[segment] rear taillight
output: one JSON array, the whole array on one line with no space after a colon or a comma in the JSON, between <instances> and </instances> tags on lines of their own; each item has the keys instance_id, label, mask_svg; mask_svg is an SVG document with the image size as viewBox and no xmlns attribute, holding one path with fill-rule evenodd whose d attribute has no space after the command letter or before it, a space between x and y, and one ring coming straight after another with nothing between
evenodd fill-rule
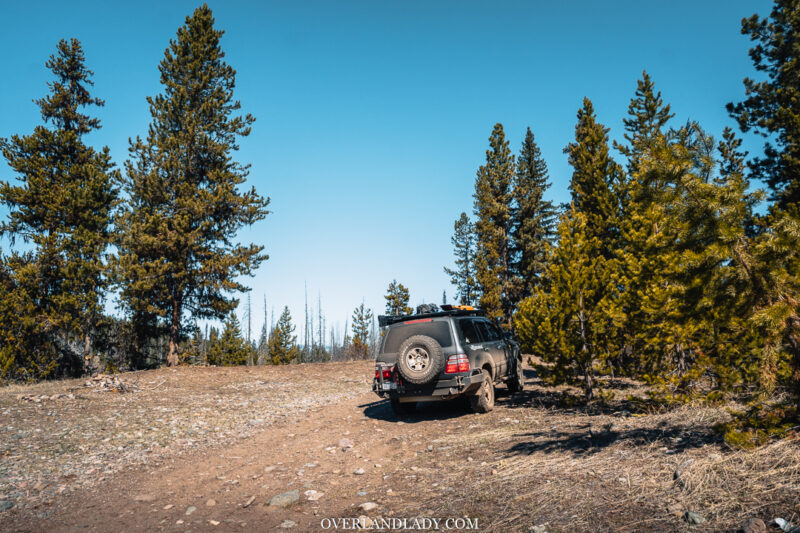
<instances>
[{"instance_id":1,"label":"rear taillight","mask_svg":"<svg viewBox=\"0 0 800 533\"><path fill-rule=\"evenodd\" d=\"M465 354L458 354L449 356L446 365L445 373L449 373L468 372L470 368L469 360Z\"/></svg>"},{"instance_id":2,"label":"rear taillight","mask_svg":"<svg viewBox=\"0 0 800 533\"><path fill-rule=\"evenodd\" d=\"M383 377L384 380L393 378L392 377L392 370L387 368L385 368L382 373ZM375 374L375 379L379 379L381 373L379 369L376 369Z\"/></svg>"}]
</instances>

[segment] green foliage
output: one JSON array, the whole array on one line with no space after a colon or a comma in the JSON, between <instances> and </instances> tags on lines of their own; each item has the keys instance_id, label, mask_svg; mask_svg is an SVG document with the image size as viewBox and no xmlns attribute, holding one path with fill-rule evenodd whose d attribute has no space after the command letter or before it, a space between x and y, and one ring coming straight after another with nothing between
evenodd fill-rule
<instances>
[{"instance_id":1,"label":"green foliage","mask_svg":"<svg viewBox=\"0 0 800 533\"><path fill-rule=\"evenodd\" d=\"M573 169L570 187L574 208L585 214L587 221L587 229L601 244L600 253L610 258L617 243L620 218L618 198L614 191L622 178L622 171L618 164L611 158L608 143L608 129L597 122L592 103L588 98L584 98L583 106L577 113L578 121L575 128L575 141L567 146L564 150Z\"/></svg>"},{"instance_id":2,"label":"green foliage","mask_svg":"<svg viewBox=\"0 0 800 533\"><path fill-rule=\"evenodd\" d=\"M513 276L511 242L513 227L512 211L513 187L515 172L515 157L511 154L502 125L498 123L494 127L489 139L490 147L486 152L486 163L478 169L475 183L474 204L476 244L475 268L477 282L481 293L480 305L491 319L501 318L505 327L510 328L513 309L512 293L513 289Z\"/></svg>"},{"instance_id":3,"label":"green foliage","mask_svg":"<svg viewBox=\"0 0 800 533\"><path fill-rule=\"evenodd\" d=\"M126 165L125 189L130 199L115 222L121 231L117 243L119 251L116 267L122 300L129 315L164 320L169 328L168 364L176 364L184 314L187 310L196 318L225 318L236 306L238 301L228 295L233 292L248 290L237 279L252 272L266 257L262 246L236 244L234 240L238 230L266 217L268 201L253 190L239 191L248 173L248 167L233 160L232 155L238 148L237 139L249 135L254 118L250 115L235 115L241 104L233 98L235 71L224 61L220 41L223 32L215 29L211 10L205 4L188 17L169 46L159 66L164 92L148 99L152 119L146 139L135 138L130 147L131 160Z\"/></svg>"},{"instance_id":4,"label":"green foliage","mask_svg":"<svg viewBox=\"0 0 800 533\"><path fill-rule=\"evenodd\" d=\"M9 308L10 320L1 326L6 341L3 345L0 365L13 375L28 378L46 377L56 370L74 374L82 371L82 364L74 356L66 339L73 336L82 337L84 358L90 355L92 337L102 314L103 298L108 285L104 255L109 242L110 214L116 202L117 191L112 183L117 176L107 147L98 152L84 143L84 136L100 128L99 120L83 113L83 108L103 105L103 101L89 95L93 73L86 68L83 50L79 40L61 40L46 65L54 75L50 94L36 101L44 124L37 126L31 135L0 139L0 149L9 167L18 175L19 186L0 181L0 200L8 209L8 220L0 224L0 235L8 236L13 244L18 238L32 246L30 253L6 260L8 298L15 302L16 310ZM39 355L27 354L20 350L31 351Z\"/></svg>"},{"instance_id":5,"label":"green foliage","mask_svg":"<svg viewBox=\"0 0 800 533\"><path fill-rule=\"evenodd\" d=\"M773 404L761 402L753 405L745 412L732 412L733 419L729 422L716 424L713 429L724 435L725 442L734 447L747 449L765 444L773 439L786 437L791 434L796 434L800 423L800 408L795 404L783 402Z\"/></svg>"},{"instance_id":6,"label":"green foliage","mask_svg":"<svg viewBox=\"0 0 800 533\"><path fill-rule=\"evenodd\" d=\"M553 363L551 374L553 383L569 383L582 380L586 399L591 400L594 396L596 367L602 367L617 348L614 344L617 312L613 292L609 290L616 266L614 259L605 259L599 238L592 235L588 225L588 217L573 206L567 214L563 215L558 230L559 246L554 249L547 273L549 292L537 288L531 297L523 301L515 318L515 325L524 351L540 356L546 362Z\"/></svg>"},{"instance_id":7,"label":"green foliage","mask_svg":"<svg viewBox=\"0 0 800 533\"><path fill-rule=\"evenodd\" d=\"M457 289L459 303L463 305L473 305L478 299L479 290L476 278L475 267L476 237L474 231L474 226L470 221L466 213L462 212L460 216L454 223L454 235L450 238L454 247L455 263L455 269L444 268L445 273L449 275L452 283Z\"/></svg>"},{"instance_id":8,"label":"green foliage","mask_svg":"<svg viewBox=\"0 0 800 533\"><path fill-rule=\"evenodd\" d=\"M628 108L628 116L622 120L625 131L624 138L628 144L614 142L614 146L628 160L627 169L630 176L637 172L641 156L649 152L653 146L653 142L661 136L669 120L674 117L669 104L664 104L660 91L656 93L653 81L647 72L643 71L641 80L637 80L637 88Z\"/></svg>"},{"instance_id":9,"label":"green foliage","mask_svg":"<svg viewBox=\"0 0 800 533\"><path fill-rule=\"evenodd\" d=\"M225 323L225 327L221 336L218 340L210 345L208 356L208 363L220 366L230 366L243 365L247 364L248 358L252 357L253 348L243 339L239 322L234 313L231 313Z\"/></svg>"},{"instance_id":10,"label":"green foliage","mask_svg":"<svg viewBox=\"0 0 800 533\"><path fill-rule=\"evenodd\" d=\"M748 52L757 71L763 74L763 80L744 79L745 101L727 104L727 110L738 122L743 132L751 130L769 139L765 143L763 157L754 158L751 162L754 177L769 184L779 208L783 208L800 201L800 108L800 87L797 82L800 71L796 50L800 44L800 6L795 0L775 0L770 16L762 19L756 14L742 20L741 32L756 43Z\"/></svg>"},{"instance_id":11,"label":"green foliage","mask_svg":"<svg viewBox=\"0 0 800 533\"><path fill-rule=\"evenodd\" d=\"M513 192L514 203L512 241L513 268L515 275L515 303L531 295L534 289L543 283L543 276L547 266L547 248L553 242L557 218L557 212L552 202L544 199L544 194L550 186L547 166L535 141L532 131L528 128L517 161Z\"/></svg>"},{"instance_id":12,"label":"green foliage","mask_svg":"<svg viewBox=\"0 0 800 533\"><path fill-rule=\"evenodd\" d=\"M354 311L352 315L352 344L350 347L351 357L355 359L365 359L369 357L369 335L373 317L372 310L365 308L363 301Z\"/></svg>"},{"instance_id":13,"label":"green foliage","mask_svg":"<svg viewBox=\"0 0 800 533\"><path fill-rule=\"evenodd\" d=\"M386 312L388 316L398 316L411 314L413 310L409 306L409 292L407 288L393 279L388 288L387 293L384 297L386 301Z\"/></svg>"},{"instance_id":14,"label":"green foliage","mask_svg":"<svg viewBox=\"0 0 800 533\"><path fill-rule=\"evenodd\" d=\"M294 335L295 327L292 322L291 315L288 306L285 307L277 323L271 332L268 343L269 347L269 354L272 364L276 365L293 363L298 361L300 355L300 351L296 344L296 335Z\"/></svg>"}]
</instances>

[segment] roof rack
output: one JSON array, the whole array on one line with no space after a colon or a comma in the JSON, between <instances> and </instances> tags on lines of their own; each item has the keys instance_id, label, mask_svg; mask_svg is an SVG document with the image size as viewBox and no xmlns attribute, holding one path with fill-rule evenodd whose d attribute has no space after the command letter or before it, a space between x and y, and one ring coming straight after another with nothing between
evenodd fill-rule
<instances>
[{"instance_id":1,"label":"roof rack","mask_svg":"<svg viewBox=\"0 0 800 533\"><path fill-rule=\"evenodd\" d=\"M397 323L437 317L450 316L466 316L470 315L485 316L485 311L481 309L470 306L442 305L441 311L399 316L392 316L378 315L378 322L380 327L385 327Z\"/></svg>"}]
</instances>

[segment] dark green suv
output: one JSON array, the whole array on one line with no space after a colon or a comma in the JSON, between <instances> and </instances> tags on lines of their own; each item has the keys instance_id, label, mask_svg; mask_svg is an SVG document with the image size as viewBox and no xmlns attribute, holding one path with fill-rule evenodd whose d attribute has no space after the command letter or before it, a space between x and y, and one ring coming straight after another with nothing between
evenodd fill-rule
<instances>
[{"instance_id":1,"label":"dark green suv","mask_svg":"<svg viewBox=\"0 0 800 533\"><path fill-rule=\"evenodd\" d=\"M418 402L425 401L447 400L462 396L468 399L471 409L482 414L493 409L494 403L494 384L504 381L512 393L523 389L522 361L518 344L486 318L483 311L465 306L442 306L441 310L434 308L418 314L406 316L379 316L380 326L386 328L377 357L373 389L379 396L389 398L394 411L399 414L406 414L414 410Z\"/></svg>"}]
</instances>

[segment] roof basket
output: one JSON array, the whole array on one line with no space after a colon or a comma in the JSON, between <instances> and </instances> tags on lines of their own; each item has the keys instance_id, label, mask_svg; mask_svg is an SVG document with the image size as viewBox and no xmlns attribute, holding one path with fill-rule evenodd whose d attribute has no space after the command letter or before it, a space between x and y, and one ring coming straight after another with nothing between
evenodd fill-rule
<instances>
[{"instance_id":1,"label":"roof basket","mask_svg":"<svg viewBox=\"0 0 800 533\"><path fill-rule=\"evenodd\" d=\"M378 322L380 327L385 327L392 324L417 319L422 317L429 318L444 316L471 315L485 315L485 311L472 306L460 305L443 305L440 307L434 304L424 304L417 307L417 313L412 315L396 316L392 316L378 315ZM432 308L427 306L431 306L435 311L419 312Z\"/></svg>"}]
</instances>

